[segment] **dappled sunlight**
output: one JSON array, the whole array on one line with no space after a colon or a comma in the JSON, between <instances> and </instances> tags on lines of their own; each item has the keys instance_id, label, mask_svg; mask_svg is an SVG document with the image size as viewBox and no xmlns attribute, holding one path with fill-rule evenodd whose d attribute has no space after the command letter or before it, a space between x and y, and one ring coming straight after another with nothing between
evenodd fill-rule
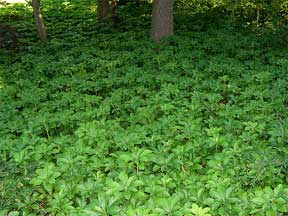
<instances>
[{"instance_id":1,"label":"dappled sunlight","mask_svg":"<svg viewBox=\"0 0 288 216\"><path fill-rule=\"evenodd\" d=\"M16 4L26 4L29 2L25 0L0 0L0 8L12 6Z\"/></svg>"},{"instance_id":2,"label":"dappled sunlight","mask_svg":"<svg viewBox=\"0 0 288 216\"><path fill-rule=\"evenodd\" d=\"M4 85L2 77L0 77L0 89L1 91L4 87Z\"/></svg>"}]
</instances>

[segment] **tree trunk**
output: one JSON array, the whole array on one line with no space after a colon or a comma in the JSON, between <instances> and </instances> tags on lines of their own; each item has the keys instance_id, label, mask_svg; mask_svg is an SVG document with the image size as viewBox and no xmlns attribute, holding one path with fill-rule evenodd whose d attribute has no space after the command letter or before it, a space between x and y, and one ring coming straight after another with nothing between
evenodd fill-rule
<instances>
[{"instance_id":1,"label":"tree trunk","mask_svg":"<svg viewBox=\"0 0 288 216\"><path fill-rule=\"evenodd\" d=\"M152 22L152 28L151 37L155 42L159 42L160 41L162 37L169 36L173 35L173 0L153 0Z\"/></svg>"},{"instance_id":2,"label":"tree trunk","mask_svg":"<svg viewBox=\"0 0 288 216\"><path fill-rule=\"evenodd\" d=\"M46 32L44 24L41 13L40 6L40 0L32 0L32 4L34 16L39 37L42 42L46 40Z\"/></svg>"},{"instance_id":3,"label":"tree trunk","mask_svg":"<svg viewBox=\"0 0 288 216\"><path fill-rule=\"evenodd\" d=\"M111 15L111 10L110 5L108 0L98 0L98 6L97 10L98 14L98 19L101 23L102 22L108 17Z\"/></svg>"},{"instance_id":4,"label":"tree trunk","mask_svg":"<svg viewBox=\"0 0 288 216\"><path fill-rule=\"evenodd\" d=\"M98 18L99 22L110 21L114 24L117 22L118 18L118 17L116 13L117 4L117 0L98 0Z\"/></svg>"}]
</instances>

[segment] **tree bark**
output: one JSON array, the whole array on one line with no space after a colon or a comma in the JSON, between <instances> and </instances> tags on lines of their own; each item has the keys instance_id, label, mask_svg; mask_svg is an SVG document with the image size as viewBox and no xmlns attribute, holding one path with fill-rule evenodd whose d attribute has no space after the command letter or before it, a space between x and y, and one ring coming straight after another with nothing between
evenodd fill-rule
<instances>
[{"instance_id":1,"label":"tree bark","mask_svg":"<svg viewBox=\"0 0 288 216\"><path fill-rule=\"evenodd\" d=\"M98 0L98 10L97 8L98 18L99 22L110 21L111 21L114 25L116 21L117 23L118 17L116 13L117 4L117 0Z\"/></svg>"},{"instance_id":2,"label":"tree bark","mask_svg":"<svg viewBox=\"0 0 288 216\"><path fill-rule=\"evenodd\" d=\"M41 41L44 42L46 39L46 32L40 8L40 0L32 0L32 4L33 10L36 26L38 33L38 35Z\"/></svg>"},{"instance_id":3,"label":"tree bark","mask_svg":"<svg viewBox=\"0 0 288 216\"><path fill-rule=\"evenodd\" d=\"M108 17L111 15L111 8L108 0L98 0L98 9L97 7L98 19L101 23L102 22Z\"/></svg>"},{"instance_id":4,"label":"tree bark","mask_svg":"<svg viewBox=\"0 0 288 216\"><path fill-rule=\"evenodd\" d=\"M169 36L173 35L173 0L153 0L152 21L152 26L151 37L154 41L158 43L161 39L163 37Z\"/></svg>"}]
</instances>

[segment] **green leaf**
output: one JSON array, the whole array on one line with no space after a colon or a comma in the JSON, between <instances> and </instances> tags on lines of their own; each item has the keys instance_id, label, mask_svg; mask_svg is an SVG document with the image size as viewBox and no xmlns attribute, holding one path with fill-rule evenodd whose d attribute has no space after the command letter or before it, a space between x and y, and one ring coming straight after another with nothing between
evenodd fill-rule
<instances>
[{"instance_id":1,"label":"green leaf","mask_svg":"<svg viewBox=\"0 0 288 216\"><path fill-rule=\"evenodd\" d=\"M277 211L272 211L274 210L270 209L266 211L266 216L277 216Z\"/></svg>"},{"instance_id":2,"label":"green leaf","mask_svg":"<svg viewBox=\"0 0 288 216\"><path fill-rule=\"evenodd\" d=\"M260 197L257 197L252 200L255 204L260 205L264 205L266 201L264 201L266 200Z\"/></svg>"},{"instance_id":3,"label":"green leaf","mask_svg":"<svg viewBox=\"0 0 288 216\"><path fill-rule=\"evenodd\" d=\"M11 212L6 216L19 216L21 214L17 211L13 211Z\"/></svg>"}]
</instances>

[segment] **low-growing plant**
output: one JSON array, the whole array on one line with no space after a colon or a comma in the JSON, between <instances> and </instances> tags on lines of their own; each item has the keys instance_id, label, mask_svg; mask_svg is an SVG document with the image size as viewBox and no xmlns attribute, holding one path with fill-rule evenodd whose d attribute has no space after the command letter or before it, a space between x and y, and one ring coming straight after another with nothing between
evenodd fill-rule
<instances>
[{"instance_id":1,"label":"low-growing plant","mask_svg":"<svg viewBox=\"0 0 288 216\"><path fill-rule=\"evenodd\" d=\"M95 16L96 2L75 0L67 2L43 0L43 14L50 37L45 46L35 43L36 36L31 31L33 23L29 6L18 6L6 8L0 12L0 21L12 12L26 20L15 24L14 20L5 20L6 24L15 25L26 37L21 49L16 52L1 50L0 63L0 215L137 215L146 216L173 215L177 216L242 215L284 215L288 214L287 153L287 83L287 52L278 44L280 32L268 35L260 35L242 28L231 20L223 22L223 17L232 17L226 1L190 1L198 7L190 11L188 3L183 13L184 19L180 22L179 10L182 1L175 2L176 35L168 39L166 45L155 45L148 38L149 17L146 13L151 5L142 4L143 11L136 11L122 16L134 20L128 25L121 24L117 27L98 25ZM248 14L236 5L235 16L245 12L247 20L256 18ZM261 14L265 12L268 20L271 12L260 7ZM126 5L118 10L128 13L127 8L134 5ZM261 7L271 3L261 1ZM262 16L259 23L265 20Z\"/></svg>"}]
</instances>

